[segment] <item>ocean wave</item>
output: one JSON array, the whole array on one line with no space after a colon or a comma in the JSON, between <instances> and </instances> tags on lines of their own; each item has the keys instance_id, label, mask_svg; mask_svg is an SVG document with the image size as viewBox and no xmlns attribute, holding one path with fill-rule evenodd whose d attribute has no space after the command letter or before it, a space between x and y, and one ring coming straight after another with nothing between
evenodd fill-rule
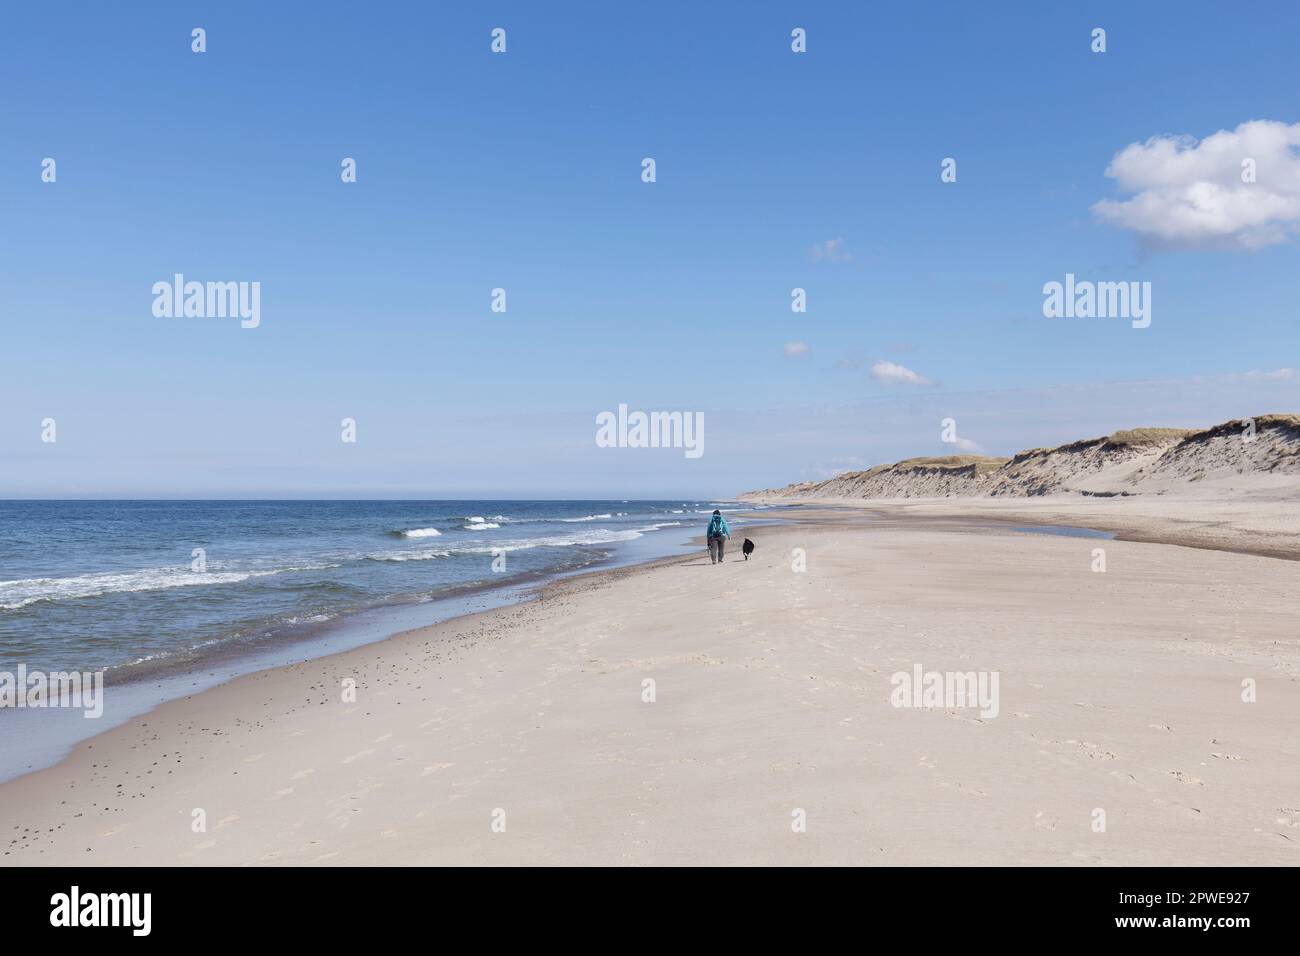
<instances>
[{"instance_id":1,"label":"ocean wave","mask_svg":"<svg viewBox=\"0 0 1300 956\"><path fill-rule=\"evenodd\" d=\"M486 554L501 551L527 550L540 547L565 547L602 544L633 540L642 536L643 531L635 529L614 530L610 529L590 529L592 530L561 535L542 536L530 539L518 539L506 540L490 545L465 547L452 549L455 553Z\"/></svg>"},{"instance_id":2,"label":"ocean wave","mask_svg":"<svg viewBox=\"0 0 1300 956\"><path fill-rule=\"evenodd\" d=\"M426 550L424 551L405 551L373 553L366 555L367 560L398 562L428 560L438 558L451 557L451 552L447 550Z\"/></svg>"},{"instance_id":3,"label":"ocean wave","mask_svg":"<svg viewBox=\"0 0 1300 956\"><path fill-rule=\"evenodd\" d=\"M414 529L404 530L397 532L398 536L409 538L419 538L439 536L443 533L435 528L418 528Z\"/></svg>"},{"instance_id":4,"label":"ocean wave","mask_svg":"<svg viewBox=\"0 0 1300 956\"><path fill-rule=\"evenodd\" d=\"M521 516L511 517L499 515L483 518L482 523L495 522L507 522L513 525L533 524L584 523L600 520L610 520L630 516L630 512L614 512L575 517L567 517L556 515ZM478 522L477 517L466 517L464 521Z\"/></svg>"},{"instance_id":5,"label":"ocean wave","mask_svg":"<svg viewBox=\"0 0 1300 956\"><path fill-rule=\"evenodd\" d=\"M498 529L501 525L497 522L477 521L471 519L471 523L467 524L463 526L464 530L475 531Z\"/></svg>"},{"instance_id":6,"label":"ocean wave","mask_svg":"<svg viewBox=\"0 0 1300 956\"><path fill-rule=\"evenodd\" d=\"M467 555L491 554L529 550L539 548L555 548L599 545L634 540L646 533L681 524L675 521L656 523L643 527L627 529L594 528L553 535L546 535L530 538L510 538L488 544L477 545L449 546L434 550L391 551L371 553L364 556L367 560L400 562L407 561L418 561Z\"/></svg>"},{"instance_id":7,"label":"ocean wave","mask_svg":"<svg viewBox=\"0 0 1300 956\"><path fill-rule=\"evenodd\" d=\"M182 658L226 645L245 643L267 635L278 628L327 623L337 617L337 613L321 612L269 619L257 628L256 632L238 631L194 643L176 647L157 650L111 667L126 670L141 665L178 658Z\"/></svg>"},{"instance_id":8,"label":"ocean wave","mask_svg":"<svg viewBox=\"0 0 1300 956\"><path fill-rule=\"evenodd\" d=\"M299 571L325 570L340 567L336 564L312 564L263 570L193 571L187 567L170 567L84 575L65 578L38 578L0 582L0 610L14 610L44 601L57 601L101 596L106 594L140 592L192 586L206 586L241 583L251 578L264 577Z\"/></svg>"},{"instance_id":9,"label":"ocean wave","mask_svg":"<svg viewBox=\"0 0 1300 956\"><path fill-rule=\"evenodd\" d=\"M304 616L291 616L283 619L280 623L290 625L323 623L334 618L336 615L328 613L316 613Z\"/></svg>"}]
</instances>

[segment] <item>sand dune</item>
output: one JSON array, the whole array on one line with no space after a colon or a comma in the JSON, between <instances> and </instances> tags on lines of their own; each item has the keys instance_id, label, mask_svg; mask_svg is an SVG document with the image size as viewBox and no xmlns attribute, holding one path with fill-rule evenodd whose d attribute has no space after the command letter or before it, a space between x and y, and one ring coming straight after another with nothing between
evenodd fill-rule
<instances>
[{"instance_id":1,"label":"sand dune","mask_svg":"<svg viewBox=\"0 0 1300 956\"><path fill-rule=\"evenodd\" d=\"M1026 450L1009 459L970 455L912 459L843 474L822 482L807 482L742 494L745 500L806 500L970 497L1027 497L1068 494L1104 497L1150 494L1199 494L1196 484L1238 486L1256 476L1273 479L1255 486L1278 487L1277 479L1296 478L1300 488L1300 416L1288 414L1255 416L1252 433L1244 421L1228 422L1203 430L1160 428L1133 429L1055 447Z\"/></svg>"}]
</instances>

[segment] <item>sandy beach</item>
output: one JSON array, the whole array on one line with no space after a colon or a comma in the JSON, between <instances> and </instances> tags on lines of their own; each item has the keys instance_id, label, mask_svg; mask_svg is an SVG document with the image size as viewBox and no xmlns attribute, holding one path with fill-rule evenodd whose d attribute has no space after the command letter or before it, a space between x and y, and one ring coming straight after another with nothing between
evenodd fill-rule
<instances>
[{"instance_id":1,"label":"sandy beach","mask_svg":"<svg viewBox=\"0 0 1300 956\"><path fill-rule=\"evenodd\" d=\"M1284 865L1300 863L1300 639L1295 632L1295 560L1162 541L1186 532L1192 515L1126 514L1116 501L1063 507L1036 503L994 518L1030 517L1119 531L1140 541L1024 533L967 512L971 503L907 503L891 515L872 507L802 510L788 526L753 529L754 559L742 561L738 535L723 566L710 566L704 550L643 566L587 575L547 586L536 601L451 621L338 655L251 675L160 708L82 744L61 764L0 786L2 865L551 864L803 864ZM894 707L892 676L919 667L925 671L997 673L996 715L968 706ZM1227 527L1210 515L1225 546L1271 530ZM1243 702L1243 681L1254 681L1255 700Z\"/></svg>"}]
</instances>

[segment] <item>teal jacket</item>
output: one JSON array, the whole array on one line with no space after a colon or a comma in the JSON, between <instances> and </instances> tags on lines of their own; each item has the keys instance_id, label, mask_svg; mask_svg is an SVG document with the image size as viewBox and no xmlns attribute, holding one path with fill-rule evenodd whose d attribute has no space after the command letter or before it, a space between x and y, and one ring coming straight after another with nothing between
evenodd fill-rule
<instances>
[{"instance_id":1,"label":"teal jacket","mask_svg":"<svg viewBox=\"0 0 1300 956\"><path fill-rule=\"evenodd\" d=\"M730 530L724 517L719 516L712 516L707 529L707 536L711 537L717 535L730 538Z\"/></svg>"}]
</instances>

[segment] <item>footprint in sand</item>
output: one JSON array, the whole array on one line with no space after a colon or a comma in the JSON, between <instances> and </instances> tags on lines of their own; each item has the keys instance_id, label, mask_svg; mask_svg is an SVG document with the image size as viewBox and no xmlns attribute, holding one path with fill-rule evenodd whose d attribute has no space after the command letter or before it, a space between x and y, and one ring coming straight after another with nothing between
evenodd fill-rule
<instances>
[{"instance_id":1,"label":"footprint in sand","mask_svg":"<svg viewBox=\"0 0 1300 956\"><path fill-rule=\"evenodd\" d=\"M294 787L289 787L287 788L283 788L275 791L273 795L267 799L274 800L278 800L294 792Z\"/></svg>"},{"instance_id":2,"label":"footprint in sand","mask_svg":"<svg viewBox=\"0 0 1300 956\"><path fill-rule=\"evenodd\" d=\"M233 813L219 820L216 824L216 828L218 829L236 822L240 819L240 815L237 813Z\"/></svg>"},{"instance_id":3,"label":"footprint in sand","mask_svg":"<svg viewBox=\"0 0 1300 956\"><path fill-rule=\"evenodd\" d=\"M451 763L436 763L426 767L421 771L420 776L423 777L428 776L440 770L449 768L454 765Z\"/></svg>"},{"instance_id":4,"label":"footprint in sand","mask_svg":"<svg viewBox=\"0 0 1300 956\"><path fill-rule=\"evenodd\" d=\"M369 748L356 753L344 758L340 763L349 764L357 760L370 755L376 751L372 748Z\"/></svg>"},{"instance_id":5,"label":"footprint in sand","mask_svg":"<svg viewBox=\"0 0 1300 956\"><path fill-rule=\"evenodd\" d=\"M1199 786L1202 785L1202 781L1196 777L1177 770L1172 770L1167 773L1177 779L1181 782L1186 784Z\"/></svg>"},{"instance_id":6,"label":"footprint in sand","mask_svg":"<svg viewBox=\"0 0 1300 956\"><path fill-rule=\"evenodd\" d=\"M1085 741L1066 741L1069 743L1073 743L1085 751L1088 757L1092 759L1100 759L1111 760L1116 759L1116 755L1109 751L1101 749L1097 744Z\"/></svg>"},{"instance_id":7,"label":"footprint in sand","mask_svg":"<svg viewBox=\"0 0 1300 956\"><path fill-rule=\"evenodd\" d=\"M251 755L243 759L243 763L251 763L256 762L264 758L267 754L263 753L258 753L260 754Z\"/></svg>"},{"instance_id":8,"label":"footprint in sand","mask_svg":"<svg viewBox=\"0 0 1300 956\"><path fill-rule=\"evenodd\" d=\"M291 776L291 780L300 780L305 778L316 772L314 768L311 768L303 770L297 772Z\"/></svg>"}]
</instances>

